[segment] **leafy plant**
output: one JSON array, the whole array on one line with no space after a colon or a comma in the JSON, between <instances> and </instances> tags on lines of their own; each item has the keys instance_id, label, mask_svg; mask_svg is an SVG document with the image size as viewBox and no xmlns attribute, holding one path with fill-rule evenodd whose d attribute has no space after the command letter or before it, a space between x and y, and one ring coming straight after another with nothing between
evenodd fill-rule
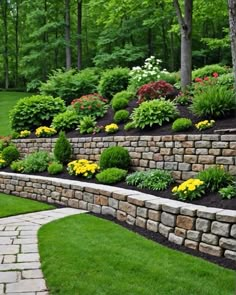
<instances>
[{"instance_id":1,"label":"leafy plant","mask_svg":"<svg viewBox=\"0 0 236 295\"><path fill-rule=\"evenodd\" d=\"M129 117L129 112L126 110L120 110L116 112L114 116L114 122L117 123L123 123L127 121L128 121Z\"/></svg>"},{"instance_id":2,"label":"leafy plant","mask_svg":"<svg viewBox=\"0 0 236 295\"><path fill-rule=\"evenodd\" d=\"M16 131L20 131L26 129L31 131L35 130L38 126L49 126L51 123L54 116L61 112L65 111L66 109L65 105L63 100L59 98L54 98L51 96L36 95L29 97L23 98L18 101L10 113L11 128Z\"/></svg>"},{"instance_id":3,"label":"leafy plant","mask_svg":"<svg viewBox=\"0 0 236 295\"><path fill-rule=\"evenodd\" d=\"M99 171L99 166L95 163L91 161L84 159L79 159L81 160L76 160L69 163L68 164L68 173L71 175L80 176L88 178L92 178L93 177L95 173Z\"/></svg>"},{"instance_id":4,"label":"leafy plant","mask_svg":"<svg viewBox=\"0 0 236 295\"><path fill-rule=\"evenodd\" d=\"M20 154L16 146L12 144L8 146L3 149L1 154L3 159L4 160L5 160L6 167L7 165L8 167L11 163L19 158Z\"/></svg>"},{"instance_id":5,"label":"leafy plant","mask_svg":"<svg viewBox=\"0 0 236 295\"><path fill-rule=\"evenodd\" d=\"M25 157L22 163L23 167L24 167L23 172L26 173L31 173L42 172L46 171L48 166L52 159L50 155L46 152L42 151L40 151L31 154Z\"/></svg>"},{"instance_id":6,"label":"leafy plant","mask_svg":"<svg viewBox=\"0 0 236 295\"><path fill-rule=\"evenodd\" d=\"M129 69L127 68L123 68L117 67L112 69L111 69L104 72L101 77L98 88L99 92L103 96L108 99L111 100L114 95L119 92L126 89L128 85L129 81Z\"/></svg>"},{"instance_id":7,"label":"leafy plant","mask_svg":"<svg viewBox=\"0 0 236 295\"><path fill-rule=\"evenodd\" d=\"M79 130L81 134L87 134L95 132L93 131L98 131L98 127L96 128L97 123L94 117L90 116L85 116L80 120L78 130Z\"/></svg>"},{"instance_id":8,"label":"leafy plant","mask_svg":"<svg viewBox=\"0 0 236 295\"><path fill-rule=\"evenodd\" d=\"M216 192L220 189L232 183L233 179L232 175L231 175L226 171L225 171L223 166L217 166L211 167L202 171L198 173L197 178L198 178L204 182L204 185L207 190L211 192Z\"/></svg>"},{"instance_id":9,"label":"leafy plant","mask_svg":"<svg viewBox=\"0 0 236 295\"><path fill-rule=\"evenodd\" d=\"M61 131L57 140L55 144L54 151L54 155L57 161L64 164L67 163L70 159L72 153L72 149L71 145L69 141L66 137L64 132L62 131Z\"/></svg>"},{"instance_id":10,"label":"leafy plant","mask_svg":"<svg viewBox=\"0 0 236 295\"><path fill-rule=\"evenodd\" d=\"M129 185L137 186L139 188L143 188L155 190L165 190L173 181L173 177L172 177L170 172L168 171L161 170L157 169L151 169L153 170L135 172L131 174L126 177L126 183Z\"/></svg>"},{"instance_id":11,"label":"leafy plant","mask_svg":"<svg viewBox=\"0 0 236 295\"><path fill-rule=\"evenodd\" d=\"M236 197L236 182L233 182L232 184L222 188L219 191L220 196L221 194L222 199L231 199L235 197Z\"/></svg>"},{"instance_id":12,"label":"leafy plant","mask_svg":"<svg viewBox=\"0 0 236 295\"><path fill-rule=\"evenodd\" d=\"M128 101L132 100L132 99L134 96L135 95L131 92L127 90L122 90L124 91L121 91L117 93L113 96L112 101L115 99L119 99L118 100L122 98L122 99L126 99Z\"/></svg>"},{"instance_id":13,"label":"leafy plant","mask_svg":"<svg viewBox=\"0 0 236 295\"><path fill-rule=\"evenodd\" d=\"M207 65L201 68L195 69L197 70L192 71L192 76L193 80L197 78L201 78L213 76L212 75L215 73L219 74L217 75L225 74L229 72L229 69L225 67L221 66L217 64L212 64L214 65Z\"/></svg>"},{"instance_id":14,"label":"leafy plant","mask_svg":"<svg viewBox=\"0 0 236 295\"><path fill-rule=\"evenodd\" d=\"M52 174L53 175L61 173L63 170L63 165L60 163L53 161L55 162L50 163L47 170L49 174Z\"/></svg>"},{"instance_id":15,"label":"leafy plant","mask_svg":"<svg viewBox=\"0 0 236 295\"><path fill-rule=\"evenodd\" d=\"M191 104L192 100L192 99L189 94L186 94L182 93L178 95L174 100L174 102L180 105L186 106L190 104Z\"/></svg>"},{"instance_id":16,"label":"leafy plant","mask_svg":"<svg viewBox=\"0 0 236 295\"><path fill-rule=\"evenodd\" d=\"M56 134L57 131L54 128L45 126L40 126L42 127L38 127L35 132L35 135L38 137L49 137Z\"/></svg>"},{"instance_id":17,"label":"leafy plant","mask_svg":"<svg viewBox=\"0 0 236 295\"><path fill-rule=\"evenodd\" d=\"M65 112L57 114L53 119L52 122L51 127L57 130L58 131L66 131L75 130L79 123L79 117L77 113L76 113L74 109L67 109Z\"/></svg>"},{"instance_id":18,"label":"leafy plant","mask_svg":"<svg viewBox=\"0 0 236 295\"><path fill-rule=\"evenodd\" d=\"M132 120L131 122L126 123L124 127L124 130L127 131L132 130L130 129L135 129L135 124Z\"/></svg>"},{"instance_id":19,"label":"leafy plant","mask_svg":"<svg viewBox=\"0 0 236 295\"><path fill-rule=\"evenodd\" d=\"M122 169L116 168L109 168L107 169L106 169L96 175L96 179L101 183L106 184L114 184L123 180L124 180L127 174L127 171Z\"/></svg>"},{"instance_id":20,"label":"leafy plant","mask_svg":"<svg viewBox=\"0 0 236 295\"><path fill-rule=\"evenodd\" d=\"M22 160L16 160L18 161L13 161L10 166L11 170L15 172L19 172L20 173L24 171L24 161Z\"/></svg>"},{"instance_id":21,"label":"leafy plant","mask_svg":"<svg viewBox=\"0 0 236 295\"><path fill-rule=\"evenodd\" d=\"M217 79L217 85L223 86L229 89L232 89L234 84L234 77L233 73L225 73L227 74L220 75Z\"/></svg>"},{"instance_id":22,"label":"leafy plant","mask_svg":"<svg viewBox=\"0 0 236 295\"><path fill-rule=\"evenodd\" d=\"M122 169L126 170L130 167L131 161L131 159L127 149L124 148L119 146L113 146L115 147L110 147L104 150L101 154L99 163L102 170L109 168L113 168L113 167Z\"/></svg>"},{"instance_id":23,"label":"leafy plant","mask_svg":"<svg viewBox=\"0 0 236 295\"><path fill-rule=\"evenodd\" d=\"M126 108L128 105L128 100L124 98L121 97L121 98L114 97L112 100L112 109L116 111Z\"/></svg>"},{"instance_id":24,"label":"leafy plant","mask_svg":"<svg viewBox=\"0 0 236 295\"><path fill-rule=\"evenodd\" d=\"M94 94L85 95L81 97L78 99L74 99L71 103L72 106L75 110L79 117L88 116L90 115L94 117L103 117L107 111L108 107L107 100L103 98L103 97L96 93L92 93Z\"/></svg>"},{"instance_id":25,"label":"leafy plant","mask_svg":"<svg viewBox=\"0 0 236 295\"><path fill-rule=\"evenodd\" d=\"M190 110L196 115L200 117L210 118L214 118L225 117L236 109L236 99L234 91L218 85L214 85L211 87L207 87L204 92L199 93L193 98L193 102L191 106L190 105Z\"/></svg>"},{"instance_id":26,"label":"leafy plant","mask_svg":"<svg viewBox=\"0 0 236 295\"><path fill-rule=\"evenodd\" d=\"M131 115L131 119L132 119L136 128L144 129L146 127L152 127L153 125L157 125L161 126L165 123L170 122L178 116L178 111L174 103L170 101L166 100L153 100L151 101L143 102L139 107L134 109Z\"/></svg>"},{"instance_id":27,"label":"leafy plant","mask_svg":"<svg viewBox=\"0 0 236 295\"><path fill-rule=\"evenodd\" d=\"M172 193L178 197L178 199L182 200L186 200L188 199L193 200L202 196L205 192L205 190L204 181L203 181L199 179L191 179L193 178L189 179L178 186L176 186L172 189Z\"/></svg>"},{"instance_id":28,"label":"leafy plant","mask_svg":"<svg viewBox=\"0 0 236 295\"><path fill-rule=\"evenodd\" d=\"M172 125L172 130L176 132L183 131L187 130L192 127L193 124L191 120L187 118L179 118L175 120Z\"/></svg>"},{"instance_id":29,"label":"leafy plant","mask_svg":"<svg viewBox=\"0 0 236 295\"><path fill-rule=\"evenodd\" d=\"M170 93L174 91L174 89L172 85L162 80L159 80L161 81L149 83L144 85L139 88L137 92L138 98L138 103L141 103L148 100L159 99L157 98L165 97Z\"/></svg>"}]
</instances>

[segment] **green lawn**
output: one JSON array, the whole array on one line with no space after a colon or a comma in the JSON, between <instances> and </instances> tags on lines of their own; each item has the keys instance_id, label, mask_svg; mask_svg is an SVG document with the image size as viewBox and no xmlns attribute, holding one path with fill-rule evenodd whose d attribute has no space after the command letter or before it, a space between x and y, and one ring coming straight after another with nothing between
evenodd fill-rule
<instances>
[{"instance_id":1,"label":"green lawn","mask_svg":"<svg viewBox=\"0 0 236 295\"><path fill-rule=\"evenodd\" d=\"M21 92L8 92L0 91L0 136L4 135L8 135L11 133L11 129L9 123L9 112L16 103L18 99L24 97L29 96L33 95L32 94Z\"/></svg>"},{"instance_id":2,"label":"green lawn","mask_svg":"<svg viewBox=\"0 0 236 295\"><path fill-rule=\"evenodd\" d=\"M52 205L50 205L36 201L13 196L4 194L0 194L0 217L4 217L26 213L45 210L52 209L56 208Z\"/></svg>"},{"instance_id":3,"label":"green lawn","mask_svg":"<svg viewBox=\"0 0 236 295\"><path fill-rule=\"evenodd\" d=\"M233 295L235 290L235 271L228 270L195 257L169 249L144 238L111 222L88 215L81 214L56 221L42 227L39 232L39 246L43 270L51 295L92 295L199 295Z\"/></svg>"}]
</instances>

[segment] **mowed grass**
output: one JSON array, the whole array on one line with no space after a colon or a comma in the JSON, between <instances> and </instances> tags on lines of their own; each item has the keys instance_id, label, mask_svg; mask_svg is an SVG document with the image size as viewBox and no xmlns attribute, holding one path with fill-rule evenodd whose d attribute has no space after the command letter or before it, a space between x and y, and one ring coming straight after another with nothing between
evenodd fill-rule
<instances>
[{"instance_id":1,"label":"mowed grass","mask_svg":"<svg viewBox=\"0 0 236 295\"><path fill-rule=\"evenodd\" d=\"M221 267L192 256L166 248L145 238L127 230L116 224L89 215L81 214L56 221L42 227L39 232L39 247L44 275L51 295L127 295L233 295L235 290L235 272Z\"/></svg>"},{"instance_id":2,"label":"mowed grass","mask_svg":"<svg viewBox=\"0 0 236 295\"><path fill-rule=\"evenodd\" d=\"M56 208L52 205L50 205L36 201L32 200L4 194L0 194L0 217L4 217L16 215L20 214L33 212L51 209L52 209Z\"/></svg>"},{"instance_id":3,"label":"mowed grass","mask_svg":"<svg viewBox=\"0 0 236 295\"><path fill-rule=\"evenodd\" d=\"M18 99L29 96L33 95L32 94L21 92L8 92L0 91L0 136L3 136L11 134L12 131L11 130L9 120L9 113L16 103Z\"/></svg>"}]
</instances>

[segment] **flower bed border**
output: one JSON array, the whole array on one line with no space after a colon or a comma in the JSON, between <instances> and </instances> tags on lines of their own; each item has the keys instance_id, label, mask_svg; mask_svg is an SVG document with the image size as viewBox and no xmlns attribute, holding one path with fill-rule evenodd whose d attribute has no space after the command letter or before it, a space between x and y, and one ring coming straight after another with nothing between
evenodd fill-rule
<instances>
[{"instance_id":1,"label":"flower bed border","mask_svg":"<svg viewBox=\"0 0 236 295\"><path fill-rule=\"evenodd\" d=\"M23 197L65 206L87 210L91 212L112 216L121 221L124 221L131 225L135 225L153 232L158 232L171 242L188 247L194 250L215 256L225 257L236 261L236 210L227 210L216 208L205 207L161 198L135 191L98 184L69 180L39 176L25 175L12 173L0 172L0 192L11 194Z\"/></svg>"}]
</instances>

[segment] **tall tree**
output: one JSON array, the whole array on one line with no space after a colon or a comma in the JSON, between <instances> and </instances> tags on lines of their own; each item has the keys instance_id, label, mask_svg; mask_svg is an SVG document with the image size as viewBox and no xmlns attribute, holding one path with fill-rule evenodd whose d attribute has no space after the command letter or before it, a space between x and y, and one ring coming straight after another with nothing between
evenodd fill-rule
<instances>
[{"instance_id":1,"label":"tall tree","mask_svg":"<svg viewBox=\"0 0 236 295\"><path fill-rule=\"evenodd\" d=\"M3 27L4 37L4 48L3 52L4 66L4 74L5 84L5 88L8 89L9 85L9 54L8 33L8 1L6 0L2 0L4 1L0 2L2 10Z\"/></svg>"},{"instance_id":2,"label":"tall tree","mask_svg":"<svg viewBox=\"0 0 236 295\"><path fill-rule=\"evenodd\" d=\"M192 16L193 4L193 0L184 0L184 15L182 12L179 1L177 0L173 0L173 3L175 7L179 25L181 30L181 83L182 89L186 89L187 86L191 84L192 76L191 77L192 67Z\"/></svg>"},{"instance_id":3,"label":"tall tree","mask_svg":"<svg viewBox=\"0 0 236 295\"><path fill-rule=\"evenodd\" d=\"M71 32L70 27L71 29L70 22L70 0L65 0L65 33L66 51L66 69L70 69L71 67L71 42L70 38Z\"/></svg>"},{"instance_id":4,"label":"tall tree","mask_svg":"<svg viewBox=\"0 0 236 295\"><path fill-rule=\"evenodd\" d=\"M234 76L235 77L234 81L235 91L236 89L236 0L228 0L229 19L230 30L231 42L232 59Z\"/></svg>"},{"instance_id":5,"label":"tall tree","mask_svg":"<svg viewBox=\"0 0 236 295\"><path fill-rule=\"evenodd\" d=\"M77 7L77 31L78 35L77 46L77 66L78 70L81 70L82 66L82 0L78 0Z\"/></svg>"}]
</instances>

